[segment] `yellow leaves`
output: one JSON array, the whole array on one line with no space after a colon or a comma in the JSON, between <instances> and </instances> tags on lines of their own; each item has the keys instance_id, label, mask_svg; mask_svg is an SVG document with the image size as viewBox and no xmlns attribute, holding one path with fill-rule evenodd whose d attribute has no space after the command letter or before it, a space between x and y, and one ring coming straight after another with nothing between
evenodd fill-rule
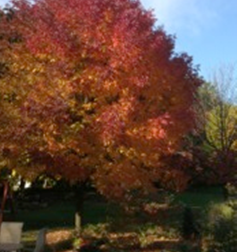
<instances>
[{"instance_id":1,"label":"yellow leaves","mask_svg":"<svg viewBox=\"0 0 237 252\"><path fill-rule=\"evenodd\" d=\"M237 109L234 105L226 104L222 103L224 102L220 102L217 106L207 113L206 118L207 121L205 125L206 134L209 141L216 149L223 150L225 149L232 150L236 148L236 144L237 140L236 139L237 131L236 127L237 121Z\"/></svg>"},{"instance_id":2,"label":"yellow leaves","mask_svg":"<svg viewBox=\"0 0 237 252\"><path fill-rule=\"evenodd\" d=\"M93 107L94 109L94 103L89 102L87 103L83 103L82 108L87 111L92 109Z\"/></svg>"},{"instance_id":3,"label":"yellow leaves","mask_svg":"<svg viewBox=\"0 0 237 252\"><path fill-rule=\"evenodd\" d=\"M85 128L84 124L80 122L77 122L72 124L71 123L70 127L73 131L78 132L83 129Z\"/></svg>"},{"instance_id":4,"label":"yellow leaves","mask_svg":"<svg viewBox=\"0 0 237 252\"><path fill-rule=\"evenodd\" d=\"M3 159L5 160L0 160L0 169L1 169L7 166L7 160Z\"/></svg>"},{"instance_id":5,"label":"yellow leaves","mask_svg":"<svg viewBox=\"0 0 237 252\"><path fill-rule=\"evenodd\" d=\"M92 75L88 75L88 79L90 80L94 80L94 76Z\"/></svg>"}]
</instances>

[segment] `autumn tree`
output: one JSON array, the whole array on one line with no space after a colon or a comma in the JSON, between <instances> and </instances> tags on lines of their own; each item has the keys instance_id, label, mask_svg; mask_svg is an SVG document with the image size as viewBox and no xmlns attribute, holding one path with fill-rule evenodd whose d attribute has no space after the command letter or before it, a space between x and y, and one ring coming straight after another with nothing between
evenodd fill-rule
<instances>
[{"instance_id":1,"label":"autumn tree","mask_svg":"<svg viewBox=\"0 0 237 252\"><path fill-rule=\"evenodd\" d=\"M206 128L208 141L215 149L219 149L223 152L227 152L230 150L235 148L235 142L237 137L237 133L236 124L237 123L236 110L237 94L235 74L233 67L223 68L218 71L214 73L212 84L215 89L216 93L215 98L211 99L209 104L212 108L207 115L207 123Z\"/></svg>"},{"instance_id":2,"label":"autumn tree","mask_svg":"<svg viewBox=\"0 0 237 252\"><path fill-rule=\"evenodd\" d=\"M206 115L206 127L205 127L207 142L216 154L218 163L217 165L218 169L218 172L224 181L228 180L234 176L235 172L236 160L235 160L237 140L237 105L236 107L237 95L235 69L230 66L226 67L223 67L214 73L212 82L217 94L216 98L212 100L212 108Z\"/></svg>"},{"instance_id":3,"label":"autumn tree","mask_svg":"<svg viewBox=\"0 0 237 252\"><path fill-rule=\"evenodd\" d=\"M197 70L192 64L192 58L185 54L174 53L174 39L160 27L156 27L153 14L142 7L139 1L125 0L57 0L42 0L31 2L21 0L12 2L13 17L10 21L2 17L0 27L11 38L17 38L16 44L6 40L7 45L3 52L8 61L9 74L2 77L0 93L14 94L14 101L10 102L2 99L1 103L8 106L8 124L1 132L1 148L6 151L13 167L24 176L32 178L43 171L59 177L64 177L71 181L84 181L89 178L100 192L108 197L121 197L126 191L136 188L152 189L154 181L188 181L186 173L171 165L164 164L165 156L177 151L182 143L182 137L195 126L193 105L197 89L201 82ZM185 183L178 183L178 189L184 188Z\"/></svg>"},{"instance_id":4,"label":"autumn tree","mask_svg":"<svg viewBox=\"0 0 237 252\"><path fill-rule=\"evenodd\" d=\"M203 161L202 165L205 166L208 180L213 180L219 183L225 182L231 179L235 173L236 161L237 127L236 129L237 119L237 108L236 104L237 98L237 91L235 86L236 80L236 74L235 69L232 65L220 67L218 70L214 71L211 80L200 87L199 92L198 115L199 113L198 122L199 134L197 134L197 139L199 139L199 145L201 153L203 157Z\"/></svg>"}]
</instances>

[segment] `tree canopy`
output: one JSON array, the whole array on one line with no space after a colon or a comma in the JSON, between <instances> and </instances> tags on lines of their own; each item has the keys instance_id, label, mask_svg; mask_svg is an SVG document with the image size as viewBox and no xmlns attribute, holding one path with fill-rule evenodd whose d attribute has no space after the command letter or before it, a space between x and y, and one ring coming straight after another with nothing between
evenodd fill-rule
<instances>
[{"instance_id":1,"label":"tree canopy","mask_svg":"<svg viewBox=\"0 0 237 252\"><path fill-rule=\"evenodd\" d=\"M237 111L236 100L237 96L236 83L236 70L234 66L228 65L230 66L223 66L216 70L213 74L211 85L212 91L209 95L212 99L209 99L209 110L206 110L205 116L206 122L205 126L206 138L206 143L213 152L215 161L213 162L213 166L216 170L216 173L219 174L220 180L225 182L232 179L235 175L236 171L236 162L237 130L236 126L237 122Z\"/></svg>"},{"instance_id":2,"label":"tree canopy","mask_svg":"<svg viewBox=\"0 0 237 252\"><path fill-rule=\"evenodd\" d=\"M182 143L183 136L192 130L195 124L195 114L193 107L197 89L201 82L197 70L192 64L192 59L186 53L178 54L174 52L174 38L166 33L162 27L156 27L153 14L142 7L139 1L125 0L39 0L32 3L25 0L12 1L13 6L10 12L1 12L0 28L1 32L0 49L2 64L8 68L6 73L0 75L0 113L1 129L0 144L5 158L10 159L13 167L24 176L32 177L42 172L46 172L65 177L71 181L79 181L90 178L99 191L107 195L119 196L126 190L139 187L150 188L154 181L182 178L186 176L184 172L175 167L164 165L162 157L176 152Z\"/></svg>"}]
</instances>

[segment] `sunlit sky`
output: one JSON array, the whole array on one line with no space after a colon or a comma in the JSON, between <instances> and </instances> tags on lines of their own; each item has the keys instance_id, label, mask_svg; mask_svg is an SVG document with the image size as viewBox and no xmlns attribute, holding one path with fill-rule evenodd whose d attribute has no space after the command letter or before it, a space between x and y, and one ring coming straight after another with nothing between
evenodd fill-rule
<instances>
[{"instance_id":1,"label":"sunlit sky","mask_svg":"<svg viewBox=\"0 0 237 252\"><path fill-rule=\"evenodd\" d=\"M216 68L224 64L237 64L237 0L140 0L145 9L153 9L154 14L157 19L157 25L163 25L168 34L176 35L176 52L186 52L193 57L194 65L200 65L200 74L208 79L209 74ZM0 0L0 5L3 6L10 0Z\"/></svg>"}]
</instances>

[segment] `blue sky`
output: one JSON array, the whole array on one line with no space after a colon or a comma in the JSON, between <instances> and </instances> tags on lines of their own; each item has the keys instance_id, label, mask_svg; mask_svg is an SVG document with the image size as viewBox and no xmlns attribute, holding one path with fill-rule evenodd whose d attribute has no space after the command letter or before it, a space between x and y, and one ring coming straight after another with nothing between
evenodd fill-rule
<instances>
[{"instance_id":1,"label":"blue sky","mask_svg":"<svg viewBox=\"0 0 237 252\"><path fill-rule=\"evenodd\" d=\"M207 80L213 70L224 64L237 64L237 0L140 0L143 6L147 9L153 9L155 17L157 18L157 25L163 25L168 34L176 35L176 52L186 52L193 57L193 61L195 65L200 65L200 74L204 76ZM2 6L9 0L0 0L0 5Z\"/></svg>"},{"instance_id":2,"label":"blue sky","mask_svg":"<svg viewBox=\"0 0 237 252\"><path fill-rule=\"evenodd\" d=\"M194 63L200 65L201 73L207 80L213 71L213 70L223 65L233 65L237 64L237 0L140 0L146 9L153 9L156 17L158 19L157 24L163 24L166 31L170 34L176 35L176 52L186 52L193 57Z\"/></svg>"}]
</instances>

